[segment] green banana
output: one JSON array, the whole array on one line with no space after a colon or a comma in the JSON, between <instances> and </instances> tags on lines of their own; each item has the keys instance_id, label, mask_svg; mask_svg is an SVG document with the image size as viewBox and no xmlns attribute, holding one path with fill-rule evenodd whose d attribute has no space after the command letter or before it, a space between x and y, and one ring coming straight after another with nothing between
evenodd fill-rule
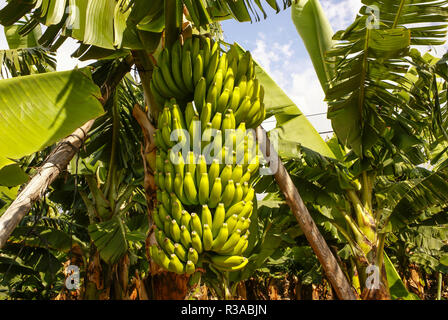
<instances>
[{"instance_id":1,"label":"green banana","mask_svg":"<svg viewBox=\"0 0 448 320\"><path fill-rule=\"evenodd\" d=\"M185 268L185 273L189 275L193 274L195 271L195 267L194 263L190 260L189 259L186 263Z\"/></svg>"},{"instance_id":2,"label":"green banana","mask_svg":"<svg viewBox=\"0 0 448 320\"><path fill-rule=\"evenodd\" d=\"M184 225L187 229L189 231L191 230L190 227L191 216L189 212L185 210L183 210L182 213L181 221L181 225Z\"/></svg>"},{"instance_id":3,"label":"green banana","mask_svg":"<svg viewBox=\"0 0 448 320\"><path fill-rule=\"evenodd\" d=\"M225 215L225 219L227 219L233 215L235 214L239 215L244 208L246 204L244 201L241 201L237 203L232 205L226 212Z\"/></svg>"},{"instance_id":4,"label":"green banana","mask_svg":"<svg viewBox=\"0 0 448 320\"><path fill-rule=\"evenodd\" d=\"M227 224L228 228L228 230L229 234L233 234L233 232L238 222L238 215L236 214L234 214L228 218L225 222Z\"/></svg>"},{"instance_id":5,"label":"green banana","mask_svg":"<svg viewBox=\"0 0 448 320\"><path fill-rule=\"evenodd\" d=\"M238 229L231 233L231 234L229 238L225 243L219 250L218 252L221 253L226 253L231 251L238 242L241 236L241 230Z\"/></svg>"},{"instance_id":6,"label":"green banana","mask_svg":"<svg viewBox=\"0 0 448 320\"><path fill-rule=\"evenodd\" d=\"M220 228L217 236L214 238L212 248L213 251L217 251L221 249L227 241L229 233L228 232L227 224L225 223L223 223L223 224Z\"/></svg>"},{"instance_id":7,"label":"green banana","mask_svg":"<svg viewBox=\"0 0 448 320\"><path fill-rule=\"evenodd\" d=\"M212 82L216 73L217 67L218 69L219 57L219 51L217 51L211 56L210 61L205 74L206 84L209 87Z\"/></svg>"},{"instance_id":8,"label":"green banana","mask_svg":"<svg viewBox=\"0 0 448 320\"><path fill-rule=\"evenodd\" d=\"M225 212L225 208L223 203L219 203L217 207L216 208L212 221L212 233L213 237L216 237L218 234L221 227L225 221L225 217L226 213Z\"/></svg>"},{"instance_id":9,"label":"green banana","mask_svg":"<svg viewBox=\"0 0 448 320\"><path fill-rule=\"evenodd\" d=\"M225 187L221 197L221 202L225 204L223 205L227 208L230 206L233 200L235 192L235 186L233 180L228 180L226 187Z\"/></svg>"},{"instance_id":10,"label":"green banana","mask_svg":"<svg viewBox=\"0 0 448 320\"><path fill-rule=\"evenodd\" d=\"M230 91L225 87L222 93L219 97L217 103L216 111L222 113L223 113L226 111L228 103L229 103L230 95Z\"/></svg>"},{"instance_id":11,"label":"green banana","mask_svg":"<svg viewBox=\"0 0 448 320\"><path fill-rule=\"evenodd\" d=\"M185 94L178 87L175 82L171 73L169 52L166 48L162 50L161 57L161 61L158 65L162 74L164 80L167 85L169 90L174 94L170 97L174 96L181 97L185 97Z\"/></svg>"},{"instance_id":12,"label":"green banana","mask_svg":"<svg viewBox=\"0 0 448 320\"><path fill-rule=\"evenodd\" d=\"M238 215L239 218L243 217L245 218L249 218L251 213L252 213L253 206L253 202L251 201L246 201L243 208Z\"/></svg>"},{"instance_id":13,"label":"green banana","mask_svg":"<svg viewBox=\"0 0 448 320\"><path fill-rule=\"evenodd\" d=\"M193 92L194 88L193 81L193 69L192 67L191 52L184 49L182 53L182 77L185 85L190 92Z\"/></svg>"},{"instance_id":14,"label":"green banana","mask_svg":"<svg viewBox=\"0 0 448 320\"><path fill-rule=\"evenodd\" d=\"M204 107L202 109L200 115L201 126L201 130L204 131L207 125L210 121L211 120L212 108L212 104L210 103L206 103Z\"/></svg>"},{"instance_id":15,"label":"green banana","mask_svg":"<svg viewBox=\"0 0 448 320\"><path fill-rule=\"evenodd\" d=\"M210 184L210 188L212 188L215 180L220 174L220 169L219 160L216 159L215 158L210 166L208 173Z\"/></svg>"},{"instance_id":16,"label":"green banana","mask_svg":"<svg viewBox=\"0 0 448 320\"><path fill-rule=\"evenodd\" d=\"M202 229L202 225L201 221L199 217L196 213L191 213L190 229L198 234L199 237L202 237L203 230Z\"/></svg>"},{"instance_id":17,"label":"green banana","mask_svg":"<svg viewBox=\"0 0 448 320\"><path fill-rule=\"evenodd\" d=\"M179 41L177 41L173 44L171 52L171 68L174 80L178 88L180 88L185 94L189 91L185 85L185 84L182 77L182 49Z\"/></svg>"},{"instance_id":18,"label":"green banana","mask_svg":"<svg viewBox=\"0 0 448 320\"><path fill-rule=\"evenodd\" d=\"M207 173L202 173L202 174L199 185L199 195L198 193L199 204L203 204L204 205L208 203L209 197L209 178Z\"/></svg>"},{"instance_id":19,"label":"green banana","mask_svg":"<svg viewBox=\"0 0 448 320\"><path fill-rule=\"evenodd\" d=\"M222 114L220 112L216 112L211 121L212 127L214 129L219 130L221 127Z\"/></svg>"},{"instance_id":20,"label":"green banana","mask_svg":"<svg viewBox=\"0 0 448 320\"><path fill-rule=\"evenodd\" d=\"M192 242L192 246L198 253L199 254L203 252L203 249L202 242L201 238L196 231L192 231L191 234Z\"/></svg>"},{"instance_id":21,"label":"green banana","mask_svg":"<svg viewBox=\"0 0 448 320\"><path fill-rule=\"evenodd\" d=\"M213 264L218 266L225 267L234 267L239 265L243 263L247 258L246 258L242 256L237 256L217 255L213 255L210 259Z\"/></svg>"},{"instance_id":22,"label":"green banana","mask_svg":"<svg viewBox=\"0 0 448 320\"><path fill-rule=\"evenodd\" d=\"M158 211L156 207L153 212L153 216L152 214L153 220L154 222L157 227L157 228L162 229L164 228L164 225L158 214Z\"/></svg>"},{"instance_id":23,"label":"green banana","mask_svg":"<svg viewBox=\"0 0 448 320\"><path fill-rule=\"evenodd\" d=\"M199 256L197 251L193 248L191 248L193 247L189 248L188 253L188 260L192 261L195 265L198 261Z\"/></svg>"},{"instance_id":24,"label":"green banana","mask_svg":"<svg viewBox=\"0 0 448 320\"><path fill-rule=\"evenodd\" d=\"M216 266L215 264L215 268L221 271L228 272L236 271L240 270L246 266L248 264L249 260L246 258L245 257L245 261L239 265L238 266L230 267L226 267Z\"/></svg>"},{"instance_id":25,"label":"green banana","mask_svg":"<svg viewBox=\"0 0 448 320\"><path fill-rule=\"evenodd\" d=\"M192 102L188 102L185 111L185 120L186 124L190 124L193 120L193 118L195 115L198 116L200 116L199 115L195 109Z\"/></svg>"},{"instance_id":26,"label":"green banana","mask_svg":"<svg viewBox=\"0 0 448 320\"><path fill-rule=\"evenodd\" d=\"M170 172L167 172L165 175L164 182L164 186L166 190L170 193L174 192L173 191L173 180Z\"/></svg>"},{"instance_id":27,"label":"green banana","mask_svg":"<svg viewBox=\"0 0 448 320\"><path fill-rule=\"evenodd\" d=\"M203 59L201 55L199 54L198 54L195 59L195 61L193 67L193 84L196 85L197 85L201 77L203 77Z\"/></svg>"},{"instance_id":28,"label":"green banana","mask_svg":"<svg viewBox=\"0 0 448 320\"><path fill-rule=\"evenodd\" d=\"M173 270L172 271L177 273L180 274L184 273L184 266L177 256L177 255L173 253L170 257L169 268L169 270Z\"/></svg>"},{"instance_id":29,"label":"green banana","mask_svg":"<svg viewBox=\"0 0 448 320\"><path fill-rule=\"evenodd\" d=\"M170 234L172 238L175 242L179 242L180 241L180 237L181 231L179 226L175 219L174 218L171 222L170 229Z\"/></svg>"},{"instance_id":30,"label":"green banana","mask_svg":"<svg viewBox=\"0 0 448 320\"><path fill-rule=\"evenodd\" d=\"M203 227L203 247L205 251L207 251L211 250L213 243L213 237L212 232L209 225L208 224L204 224Z\"/></svg>"},{"instance_id":31,"label":"green banana","mask_svg":"<svg viewBox=\"0 0 448 320\"><path fill-rule=\"evenodd\" d=\"M214 182L210 194L208 202L208 207L211 208L215 208L221 200L222 187L221 178L217 177Z\"/></svg>"},{"instance_id":32,"label":"green banana","mask_svg":"<svg viewBox=\"0 0 448 320\"><path fill-rule=\"evenodd\" d=\"M162 246L165 252L170 255L174 253L174 245L170 238L166 237L163 241L163 242Z\"/></svg>"},{"instance_id":33,"label":"green banana","mask_svg":"<svg viewBox=\"0 0 448 320\"><path fill-rule=\"evenodd\" d=\"M235 192L234 197L232 203L232 205L240 202L243 198L243 190L240 183L236 183L235 186Z\"/></svg>"},{"instance_id":34,"label":"green banana","mask_svg":"<svg viewBox=\"0 0 448 320\"><path fill-rule=\"evenodd\" d=\"M180 260L184 262L187 261L187 253L184 247L180 244L179 243L175 243L174 246L174 252Z\"/></svg>"},{"instance_id":35,"label":"green banana","mask_svg":"<svg viewBox=\"0 0 448 320\"><path fill-rule=\"evenodd\" d=\"M180 231L181 230L180 236L180 240L183 246L187 248L190 247L191 243L191 236L189 231L185 225L181 225Z\"/></svg>"},{"instance_id":36,"label":"green banana","mask_svg":"<svg viewBox=\"0 0 448 320\"><path fill-rule=\"evenodd\" d=\"M226 186L228 181L232 178L232 165L228 164L227 164L222 171L220 175L222 185L225 186Z\"/></svg>"},{"instance_id":37,"label":"green banana","mask_svg":"<svg viewBox=\"0 0 448 320\"><path fill-rule=\"evenodd\" d=\"M201 77L196 86L194 90L194 98L195 106L199 113L202 113L202 109L204 106L206 102L206 81L204 77Z\"/></svg>"},{"instance_id":38,"label":"green banana","mask_svg":"<svg viewBox=\"0 0 448 320\"><path fill-rule=\"evenodd\" d=\"M196 186L195 185L192 175L189 171L185 173L184 182L184 191L185 195L189 202L193 204L197 204L198 203Z\"/></svg>"},{"instance_id":39,"label":"green banana","mask_svg":"<svg viewBox=\"0 0 448 320\"><path fill-rule=\"evenodd\" d=\"M202 208L201 216L201 220L202 224L206 224L210 226L212 226L213 221L212 214L208 206L207 205L203 205Z\"/></svg>"}]
</instances>

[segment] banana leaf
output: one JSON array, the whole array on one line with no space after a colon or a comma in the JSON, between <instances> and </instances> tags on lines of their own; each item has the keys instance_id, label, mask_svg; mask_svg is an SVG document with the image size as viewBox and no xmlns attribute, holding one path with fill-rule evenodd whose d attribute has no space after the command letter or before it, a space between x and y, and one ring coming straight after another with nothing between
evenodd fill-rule
<instances>
[{"instance_id":1,"label":"banana leaf","mask_svg":"<svg viewBox=\"0 0 448 320\"><path fill-rule=\"evenodd\" d=\"M0 131L2 135L0 142L0 168L13 162L11 159L17 159L40 150L62 139L89 120L95 118L104 113L101 103L99 102L100 90L92 81L90 68L77 70L32 75L2 80L0 82Z\"/></svg>"}]
</instances>

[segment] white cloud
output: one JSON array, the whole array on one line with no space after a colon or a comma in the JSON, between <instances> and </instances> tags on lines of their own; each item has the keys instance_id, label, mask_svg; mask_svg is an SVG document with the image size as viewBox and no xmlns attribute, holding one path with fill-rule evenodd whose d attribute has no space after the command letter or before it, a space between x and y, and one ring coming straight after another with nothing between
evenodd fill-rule
<instances>
[{"instance_id":1,"label":"white cloud","mask_svg":"<svg viewBox=\"0 0 448 320\"><path fill-rule=\"evenodd\" d=\"M321 1L321 4L325 13L329 20L335 32L339 30L344 29L350 25L354 20L358 11L362 5L359 0L347 0L337 1L333 0L329 1Z\"/></svg>"}]
</instances>

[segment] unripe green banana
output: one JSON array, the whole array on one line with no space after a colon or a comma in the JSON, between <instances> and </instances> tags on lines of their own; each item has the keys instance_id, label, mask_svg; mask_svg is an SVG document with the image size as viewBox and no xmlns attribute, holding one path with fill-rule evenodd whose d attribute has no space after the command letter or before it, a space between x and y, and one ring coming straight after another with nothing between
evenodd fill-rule
<instances>
[{"instance_id":1,"label":"unripe green banana","mask_svg":"<svg viewBox=\"0 0 448 320\"><path fill-rule=\"evenodd\" d=\"M153 211L153 216L152 214L153 220L154 222L157 227L157 228L162 229L164 228L164 225L162 220L160 220L160 219L157 208L156 207Z\"/></svg>"},{"instance_id":2,"label":"unripe green banana","mask_svg":"<svg viewBox=\"0 0 448 320\"><path fill-rule=\"evenodd\" d=\"M235 192L235 186L233 180L228 180L226 187L224 189L223 193L221 197L221 202L225 204L223 205L227 208L230 206L233 200Z\"/></svg>"},{"instance_id":3,"label":"unripe green banana","mask_svg":"<svg viewBox=\"0 0 448 320\"><path fill-rule=\"evenodd\" d=\"M234 88L234 73L232 68L228 68L227 72L225 76L223 90L228 89L226 90L232 91Z\"/></svg>"},{"instance_id":4,"label":"unripe green banana","mask_svg":"<svg viewBox=\"0 0 448 320\"><path fill-rule=\"evenodd\" d=\"M246 119L250 119L250 118L249 114L252 109L250 96L246 95L241 103L239 107L235 113L235 119L237 123L241 123L240 122L245 120Z\"/></svg>"},{"instance_id":5,"label":"unripe green banana","mask_svg":"<svg viewBox=\"0 0 448 320\"><path fill-rule=\"evenodd\" d=\"M227 132L225 131L232 129L234 129L234 127L232 127L232 122L230 116L230 114L226 113L222 122L221 129L221 130L224 134L224 136L225 136Z\"/></svg>"},{"instance_id":6,"label":"unripe green banana","mask_svg":"<svg viewBox=\"0 0 448 320\"><path fill-rule=\"evenodd\" d=\"M213 221L212 214L208 206L207 205L203 205L202 208L201 216L201 220L202 224L206 224L210 226L212 226Z\"/></svg>"},{"instance_id":7,"label":"unripe green banana","mask_svg":"<svg viewBox=\"0 0 448 320\"><path fill-rule=\"evenodd\" d=\"M203 251L202 241L201 238L196 231L192 231L191 233L192 243L192 247L199 253L197 254L201 254Z\"/></svg>"},{"instance_id":8,"label":"unripe green banana","mask_svg":"<svg viewBox=\"0 0 448 320\"><path fill-rule=\"evenodd\" d=\"M182 77L182 65L181 67L182 59L182 49L179 41L176 41L173 46L171 52L171 68L174 80L178 88L179 88L185 93L189 91L185 85L185 84Z\"/></svg>"},{"instance_id":9,"label":"unripe green banana","mask_svg":"<svg viewBox=\"0 0 448 320\"><path fill-rule=\"evenodd\" d=\"M166 236L163 230L164 229L159 229L161 230L156 230L155 235L155 239L156 237L157 243L161 246L162 246L165 238L166 238Z\"/></svg>"},{"instance_id":10,"label":"unripe green banana","mask_svg":"<svg viewBox=\"0 0 448 320\"><path fill-rule=\"evenodd\" d=\"M255 117L261 110L261 104L259 99L255 100L256 101L252 104L250 100L251 100L249 96L246 96L245 98L245 102L247 106L244 107L247 111L245 117L248 119L256 118ZM242 108L243 108L243 103L241 107Z\"/></svg>"},{"instance_id":11,"label":"unripe green banana","mask_svg":"<svg viewBox=\"0 0 448 320\"><path fill-rule=\"evenodd\" d=\"M227 54L224 52L219 59L218 68L218 70L221 69L224 75L227 72L228 66Z\"/></svg>"},{"instance_id":12,"label":"unripe green banana","mask_svg":"<svg viewBox=\"0 0 448 320\"><path fill-rule=\"evenodd\" d=\"M180 200L183 203L187 205L191 204L190 203L187 199L184 192L183 179L180 174L181 173L176 173L176 175L173 184L173 188L174 192Z\"/></svg>"},{"instance_id":13,"label":"unripe green banana","mask_svg":"<svg viewBox=\"0 0 448 320\"><path fill-rule=\"evenodd\" d=\"M244 208L246 204L244 201L237 202L239 203L234 204L226 211L225 218L226 219L230 218L231 216L235 214L239 215Z\"/></svg>"},{"instance_id":14,"label":"unripe green banana","mask_svg":"<svg viewBox=\"0 0 448 320\"><path fill-rule=\"evenodd\" d=\"M201 77L196 86L194 90L194 98L195 106L198 112L201 113L204 106L206 102L206 87L207 87L205 78Z\"/></svg>"},{"instance_id":15,"label":"unripe green banana","mask_svg":"<svg viewBox=\"0 0 448 320\"><path fill-rule=\"evenodd\" d=\"M240 239L233 249L232 254L237 255L241 255L245 252L244 251L243 249L248 241L248 234L244 234L244 235L240 237Z\"/></svg>"},{"instance_id":16,"label":"unripe green banana","mask_svg":"<svg viewBox=\"0 0 448 320\"><path fill-rule=\"evenodd\" d=\"M174 96L173 92L171 91L163 78L162 73L159 67L155 66L153 73L153 82L155 89L155 91L158 91L162 97L166 97L165 98Z\"/></svg>"},{"instance_id":17,"label":"unripe green banana","mask_svg":"<svg viewBox=\"0 0 448 320\"><path fill-rule=\"evenodd\" d=\"M197 192L195 184L192 176L190 172L186 172L185 174L184 183L184 193L189 202L193 204L197 204L198 203Z\"/></svg>"},{"instance_id":18,"label":"unripe green banana","mask_svg":"<svg viewBox=\"0 0 448 320\"><path fill-rule=\"evenodd\" d=\"M170 260L163 250L159 249L157 249L157 255L159 263L158 262L159 266L160 266L166 269L169 269L169 264Z\"/></svg>"},{"instance_id":19,"label":"unripe green banana","mask_svg":"<svg viewBox=\"0 0 448 320\"><path fill-rule=\"evenodd\" d=\"M191 236L189 231L185 225L181 225L180 242L181 240L182 245L186 248L190 247L191 245Z\"/></svg>"},{"instance_id":20,"label":"unripe green banana","mask_svg":"<svg viewBox=\"0 0 448 320\"><path fill-rule=\"evenodd\" d=\"M220 92L218 91L219 89L216 83L216 81L208 90L206 98L206 103L210 103L211 105L211 111L213 114L216 110L216 107L218 99Z\"/></svg>"},{"instance_id":21,"label":"unripe green banana","mask_svg":"<svg viewBox=\"0 0 448 320\"><path fill-rule=\"evenodd\" d=\"M183 179L184 173L185 162L181 152L178 152L177 156L173 164L175 171L175 173L174 178L176 174L179 174Z\"/></svg>"},{"instance_id":22,"label":"unripe green banana","mask_svg":"<svg viewBox=\"0 0 448 320\"><path fill-rule=\"evenodd\" d=\"M249 218L252 212L253 206L253 202L251 201L249 201L245 203L243 208L238 215L240 219L242 217L246 218Z\"/></svg>"},{"instance_id":23,"label":"unripe green banana","mask_svg":"<svg viewBox=\"0 0 448 320\"><path fill-rule=\"evenodd\" d=\"M175 219L178 224L180 224L181 219L182 215L183 207L181 202L174 193L172 193L170 194L171 200L171 207L172 211L171 212L171 216Z\"/></svg>"},{"instance_id":24,"label":"unripe green banana","mask_svg":"<svg viewBox=\"0 0 448 320\"><path fill-rule=\"evenodd\" d=\"M219 160L216 159L215 158L210 166L208 173L210 184L210 188L212 188L216 178L219 177L220 173L220 169Z\"/></svg>"},{"instance_id":25,"label":"unripe green banana","mask_svg":"<svg viewBox=\"0 0 448 320\"><path fill-rule=\"evenodd\" d=\"M155 85L153 80L151 80L150 83L150 90L154 98L156 103L159 110L162 109L163 105L165 101L165 98L161 96L161 95Z\"/></svg>"},{"instance_id":26,"label":"unripe green banana","mask_svg":"<svg viewBox=\"0 0 448 320\"><path fill-rule=\"evenodd\" d=\"M203 77L203 59L201 55L197 55L195 58L195 61L193 67L193 81L194 85L197 85L201 77Z\"/></svg>"},{"instance_id":27,"label":"unripe green banana","mask_svg":"<svg viewBox=\"0 0 448 320\"><path fill-rule=\"evenodd\" d=\"M185 119L186 125L190 124L193 120L193 118L195 115L199 117L199 115L195 109L192 102L188 102L185 111Z\"/></svg>"},{"instance_id":28,"label":"unripe green banana","mask_svg":"<svg viewBox=\"0 0 448 320\"><path fill-rule=\"evenodd\" d=\"M186 172L190 173L192 177L195 176L196 168L196 157L194 152L190 150L187 156L187 170Z\"/></svg>"},{"instance_id":29,"label":"unripe green banana","mask_svg":"<svg viewBox=\"0 0 448 320\"><path fill-rule=\"evenodd\" d=\"M234 197L232 202L232 206L233 205L242 201L243 197L243 191L240 183L236 183L235 186L235 192Z\"/></svg>"},{"instance_id":30,"label":"unripe green banana","mask_svg":"<svg viewBox=\"0 0 448 320\"><path fill-rule=\"evenodd\" d=\"M196 213L191 213L190 230L191 228L192 232L194 231L199 235L197 236L202 237L202 231L203 233L202 227L202 223L199 217Z\"/></svg>"},{"instance_id":31,"label":"unripe green banana","mask_svg":"<svg viewBox=\"0 0 448 320\"><path fill-rule=\"evenodd\" d=\"M227 241L229 233L228 232L228 228L226 223L223 223L223 224L219 230L218 234L214 239L213 243L212 248L213 251L217 251L221 249Z\"/></svg>"},{"instance_id":32,"label":"unripe green banana","mask_svg":"<svg viewBox=\"0 0 448 320\"><path fill-rule=\"evenodd\" d=\"M173 191L173 179L170 172L169 172L165 174L164 185L166 190L170 193L174 192Z\"/></svg>"},{"instance_id":33,"label":"unripe green banana","mask_svg":"<svg viewBox=\"0 0 448 320\"><path fill-rule=\"evenodd\" d=\"M183 210L182 213L181 221L181 225L184 225L187 229L189 231L191 230L190 227L191 216L189 212L185 210Z\"/></svg>"},{"instance_id":34,"label":"unripe green banana","mask_svg":"<svg viewBox=\"0 0 448 320\"><path fill-rule=\"evenodd\" d=\"M230 97L226 110L228 109L237 110L240 104L241 99L242 95L241 97L240 87L236 86L231 93Z\"/></svg>"},{"instance_id":35,"label":"unripe green banana","mask_svg":"<svg viewBox=\"0 0 448 320\"><path fill-rule=\"evenodd\" d=\"M211 42L210 38L206 37L202 38L201 36L202 44L202 46L201 47L203 51L204 66L204 70L207 70L208 65L210 61L211 55Z\"/></svg>"},{"instance_id":36,"label":"unripe green banana","mask_svg":"<svg viewBox=\"0 0 448 320\"><path fill-rule=\"evenodd\" d=\"M225 186L226 186L228 181L232 178L232 165L228 164L227 164L222 171L220 175L222 185Z\"/></svg>"},{"instance_id":37,"label":"unripe green banana","mask_svg":"<svg viewBox=\"0 0 448 320\"><path fill-rule=\"evenodd\" d=\"M229 234L232 234L234 230L236 230L235 228L238 222L238 218L239 219L237 214L234 214L228 218L225 222L226 224L227 222L228 230Z\"/></svg>"},{"instance_id":38,"label":"unripe green banana","mask_svg":"<svg viewBox=\"0 0 448 320\"><path fill-rule=\"evenodd\" d=\"M208 85L209 87L213 80L217 70L219 61L219 51L217 51L211 56L209 64L206 71L205 76L207 87Z\"/></svg>"},{"instance_id":39,"label":"unripe green banana","mask_svg":"<svg viewBox=\"0 0 448 320\"><path fill-rule=\"evenodd\" d=\"M255 193L255 190L252 188L248 188L248 190L244 197L244 201L249 202L247 201L252 201L254 197Z\"/></svg>"},{"instance_id":40,"label":"unripe green banana","mask_svg":"<svg viewBox=\"0 0 448 320\"><path fill-rule=\"evenodd\" d=\"M211 120L212 108L212 104L210 103L206 103L204 107L202 108L200 116L201 126L201 130L204 131L207 125L210 121Z\"/></svg>"},{"instance_id":41,"label":"unripe green banana","mask_svg":"<svg viewBox=\"0 0 448 320\"><path fill-rule=\"evenodd\" d=\"M225 267L234 267L239 265L244 262L247 258L241 256L237 256L217 255L212 255L210 259L213 264L218 266Z\"/></svg>"},{"instance_id":42,"label":"unripe green banana","mask_svg":"<svg viewBox=\"0 0 448 320\"><path fill-rule=\"evenodd\" d=\"M212 219L212 233L213 237L217 237L218 234L220 229L225 221L225 217L226 213L225 211L224 204L220 202L216 208L214 215Z\"/></svg>"},{"instance_id":43,"label":"unripe green banana","mask_svg":"<svg viewBox=\"0 0 448 320\"><path fill-rule=\"evenodd\" d=\"M185 273L189 275L193 274L195 271L195 267L194 263L190 260L189 259L186 263L185 268Z\"/></svg>"},{"instance_id":44,"label":"unripe green banana","mask_svg":"<svg viewBox=\"0 0 448 320\"><path fill-rule=\"evenodd\" d=\"M210 192L209 185L209 178L207 173L202 173L202 174L199 185L199 195L198 193L199 204L207 205L209 198L209 190Z\"/></svg>"},{"instance_id":45,"label":"unripe green banana","mask_svg":"<svg viewBox=\"0 0 448 320\"><path fill-rule=\"evenodd\" d=\"M169 194L164 190L161 192L162 196L162 203L167 212L170 213L171 211L171 203Z\"/></svg>"},{"instance_id":46,"label":"unripe green banana","mask_svg":"<svg viewBox=\"0 0 448 320\"><path fill-rule=\"evenodd\" d=\"M252 171L249 169L247 169L247 170L242 177L240 181L240 183L242 183L249 182L252 175Z\"/></svg>"},{"instance_id":47,"label":"unripe green banana","mask_svg":"<svg viewBox=\"0 0 448 320\"><path fill-rule=\"evenodd\" d=\"M189 248L188 253L188 260L192 261L195 265L198 261L199 256L197 251L193 248Z\"/></svg>"},{"instance_id":48,"label":"unripe green banana","mask_svg":"<svg viewBox=\"0 0 448 320\"><path fill-rule=\"evenodd\" d=\"M230 95L230 91L225 87L222 93L219 97L217 102L217 106L216 111L222 113L223 113L226 111L228 103L229 103Z\"/></svg>"},{"instance_id":49,"label":"unripe green banana","mask_svg":"<svg viewBox=\"0 0 448 320\"><path fill-rule=\"evenodd\" d=\"M167 215L164 220L164 227L163 229L165 233L168 237L171 236L171 227L170 229L171 221L171 217L168 215Z\"/></svg>"},{"instance_id":50,"label":"unripe green banana","mask_svg":"<svg viewBox=\"0 0 448 320\"><path fill-rule=\"evenodd\" d=\"M181 261L186 262L187 260L187 253L185 249L181 244L177 243L175 243L174 246L174 252Z\"/></svg>"},{"instance_id":51,"label":"unripe green banana","mask_svg":"<svg viewBox=\"0 0 448 320\"><path fill-rule=\"evenodd\" d=\"M222 114L220 112L216 112L214 116L211 121L212 127L213 129L220 130L221 126Z\"/></svg>"},{"instance_id":52,"label":"unripe green banana","mask_svg":"<svg viewBox=\"0 0 448 320\"><path fill-rule=\"evenodd\" d=\"M203 247L205 251L207 251L211 250L213 243L213 237L211 229L209 225L208 224L204 224L203 227Z\"/></svg>"},{"instance_id":53,"label":"unripe green banana","mask_svg":"<svg viewBox=\"0 0 448 320\"><path fill-rule=\"evenodd\" d=\"M193 71L192 64L191 55L190 51L186 50L183 50L182 55L182 75L183 81L185 85L190 92L193 92L194 88L193 81Z\"/></svg>"},{"instance_id":54,"label":"unripe green banana","mask_svg":"<svg viewBox=\"0 0 448 320\"><path fill-rule=\"evenodd\" d=\"M242 269L246 266L249 261L246 257L245 260L245 261L239 265L238 266L230 267L223 267L215 265L215 268L221 271L228 272L237 271Z\"/></svg>"},{"instance_id":55,"label":"unripe green banana","mask_svg":"<svg viewBox=\"0 0 448 320\"><path fill-rule=\"evenodd\" d=\"M249 58L246 53L241 57L241 58L238 64L238 69L236 74L236 78L239 79L244 75L245 77L247 72L249 64Z\"/></svg>"},{"instance_id":56,"label":"unripe green banana","mask_svg":"<svg viewBox=\"0 0 448 320\"><path fill-rule=\"evenodd\" d=\"M211 208L215 208L221 200L222 188L221 178L217 177L214 182L212 188L208 202L208 207Z\"/></svg>"},{"instance_id":57,"label":"unripe green banana","mask_svg":"<svg viewBox=\"0 0 448 320\"><path fill-rule=\"evenodd\" d=\"M233 231L230 236L228 240L225 243L219 250L218 252L221 253L226 253L231 252L234 247L238 242L241 236L241 230L237 229L238 230Z\"/></svg>"},{"instance_id":58,"label":"unripe green banana","mask_svg":"<svg viewBox=\"0 0 448 320\"><path fill-rule=\"evenodd\" d=\"M192 39L191 54L192 57L195 57L199 55L200 45L200 41L199 37L195 37L195 35Z\"/></svg>"},{"instance_id":59,"label":"unripe green banana","mask_svg":"<svg viewBox=\"0 0 448 320\"><path fill-rule=\"evenodd\" d=\"M173 253L170 257L169 268L169 270L173 270L172 271L177 273L180 274L184 273L184 266L177 256L177 255Z\"/></svg>"},{"instance_id":60,"label":"unripe green banana","mask_svg":"<svg viewBox=\"0 0 448 320\"><path fill-rule=\"evenodd\" d=\"M241 229L242 234L243 233L245 232L250 228L251 220L252 219L248 218L244 220L244 223Z\"/></svg>"},{"instance_id":61,"label":"unripe green banana","mask_svg":"<svg viewBox=\"0 0 448 320\"><path fill-rule=\"evenodd\" d=\"M180 241L180 237L181 231L179 226L175 219L174 218L171 222L170 229L170 233L172 238L175 242L179 242Z\"/></svg>"},{"instance_id":62,"label":"unripe green banana","mask_svg":"<svg viewBox=\"0 0 448 320\"><path fill-rule=\"evenodd\" d=\"M248 166L248 171L249 169L251 173L253 173L257 171L259 167L259 157L257 154L255 157Z\"/></svg>"},{"instance_id":63,"label":"unripe green banana","mask_svg":"<svg viewBox=\"0 0 448 320\"><path fill-rule=\"evenodd\" d=\"M174 245L170 238L166 237L163 242L162 246L165 252L169 255L174 253Z\"/></svg>"},{"instance_id":64,"label":"unripe green banana","mask_svg":"<svg viewBox=\"0 0 448 320\"><path fill-rule=\"evenodd\" d=\"M160 190L166 189L165 188L165 177L163 173L164 172L160 172L158 175L158 186Z\"/></svg>"},{"instance_id":65,"label":"unripe green banana","mask_svg":"<svg viewBox=\"0 0 448 320\"><path fill-rule=\"evenodd\" d=\"M215 75L212 83L214 83L214 87L215 85L217 90L215 102L217 101L217 97L218 97L222 90L224 77L225 76L224 71L225 70L219 69L218 70Z\"/></svg>"},{"instance_id":66,"label":"unripe green banana","mask_svg":"<svg viewBox=\"0 0 448 320\"><path fill-rule=\"evenodd\" d=\"M177 86L171 73L170 62L169 52L166 48L162 50L161 57L160 56L161 62L157 65L161 67L160 68L163 78L169 89L172 93L175 93L171 96L184 97L185 97L185 95L178 86Z\"/></svg>"},{"instance_id":67,"label":"unripe green banana","mask_svg":"<svg viewBox=\"0 0 448 320\"><path fill-rule=\"evenodd\" d=\"M164 160L160 154L158 152L156 155L156 168L158 172L163 172L164 168Z\"/></svg>"},{"instance_id":68,"label":"unripe green banana","mask_svg":"<svg viewBox=\"0 0 448 320\"><path fill-rule=\"evenodd\" d=\"M237 229L241 230L242 235L246 230L243 230L244 226L245 226L246 218L242 217L240 218L236 218L238 219L237 223L235 227L235 229Z\"/></svg>"}]
</instances>

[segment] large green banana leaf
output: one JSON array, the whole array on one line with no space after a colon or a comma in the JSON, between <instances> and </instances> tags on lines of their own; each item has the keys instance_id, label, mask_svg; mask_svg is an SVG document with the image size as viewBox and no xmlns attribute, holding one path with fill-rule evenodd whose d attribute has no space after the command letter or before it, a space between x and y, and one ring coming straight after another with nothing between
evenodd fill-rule
<instances>
[{"instance_id":1,"label":"large green banana leaf","mask_svg":"<svg viewBox=\"0 0 448 320\"><path fill-rule=\"evenodd\" d=\"M298 146L303 146L319 153L324 156L332 158L337 158L317 131L299 109L296 105L260 65L255 59L253 59L256 65L255 71L260 84L263 85L265 93L264 98L264 102L268 116L275 116L277 123L276 128L270 131L276 133L278 137L278 153L280 157L294 158L300 155ZM246 51L237 42L236 44L241 52Z\"/></svg>"},{"instance_id":2,"label":"large green banana leaf","mask_svg":"<svg viewBox=\"0 0 448 320\"><path fill-rule=\"evenodd\" d=\"M300 0L292 4L291 11L292 20L308 52L314 66L315 71L319 79L323 89L326 91L329 83L333 77L333 68L331 64L325 62L326 52L333 46L334 42L332 39L334 33L329 21L318 0Z\"/></svg>"},{"instance_id":3,"label":"large green banana leaf","mask_svg":"<svg viewBox=\"0 0 448 320\"><path fill-rule=\"evenodd\" d=\"M2 80L0 82L0 168L26 155L33 153L62 139L89 120L101 115L104 111L99 101L100 91L92 80L90 69L75 70L32 75Z\"/></svg>"}]
</instances>

